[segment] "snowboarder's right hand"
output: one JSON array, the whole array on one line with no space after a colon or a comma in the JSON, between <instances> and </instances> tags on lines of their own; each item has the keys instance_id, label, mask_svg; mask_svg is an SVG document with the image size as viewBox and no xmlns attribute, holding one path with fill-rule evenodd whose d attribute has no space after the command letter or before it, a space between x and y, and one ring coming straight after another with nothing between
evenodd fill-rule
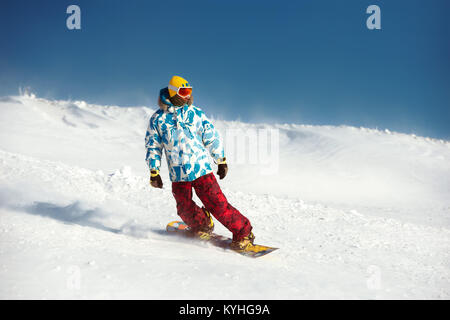
<instances>
[{"instance_id":1,"label":"snowboarder's right hand","mask_svg":"<svg viewBox=\"0 0 450 320\"><path fill-rule=\"evenodd\" d=\"M163 187L163 183L160 175L158 170L151 170L150 185L153 187L157 188L161 188Z\"/></svg>"},{"instance_id":2,"label":"snowboarder's right hand","mask_svg":"<svg viewBox=\"0 0 450 320\"><path fill-rule=\"evenodd\" d=\"M226 175L228 171L227 162L226 164L226 159L225 157L218 160L218 169L217 174L219 175L220 179L223 179Z\"/></svg>"}]
</instances>

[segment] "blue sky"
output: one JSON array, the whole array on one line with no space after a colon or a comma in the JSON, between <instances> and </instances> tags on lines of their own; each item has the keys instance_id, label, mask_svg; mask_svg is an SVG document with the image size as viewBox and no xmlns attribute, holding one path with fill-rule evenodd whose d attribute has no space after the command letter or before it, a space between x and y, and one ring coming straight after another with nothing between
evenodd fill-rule
<instances>
[{"instance_id":1,"label":"blue sky","mask_svg":"<svg viewBox=\"0 0 450 320\"><path fill-rule=\"evenodd\" d=\"M93 103L123 105L146 105L153 108L159 90L175 74L185 77L193 84L196 104L212 117L253 122L266 122L365 126L439 138L450 139L450 28L446 18L450 10L450 0L400 0L381 1L348 0L258 1L252 0L230 1L123 1L113 0L67 1L63 0L47 1L2 0L0 4L0 95L17 94L19 87L29 86L38 96L59 99L81 99ZM67 30L66 25L66 7L75 3L81 7L81 30ZM365 9L373 3L381 8L381 30L367 30Z\"/></svg>"}]
</instances>

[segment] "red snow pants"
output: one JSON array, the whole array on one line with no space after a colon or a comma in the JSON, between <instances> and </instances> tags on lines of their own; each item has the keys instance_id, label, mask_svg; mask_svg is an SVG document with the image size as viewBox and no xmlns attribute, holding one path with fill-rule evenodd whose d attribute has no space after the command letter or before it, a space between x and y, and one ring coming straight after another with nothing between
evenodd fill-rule
<instances>
[{"instance_id":1,"label":"red snow pants","mask_svg":"<svg viewBox=\"0 0 450 320\"><path fill-rule=\"evenodd\" d=\"M202 210L192 199L192 188L194 188L196 194L208 211L221 223L229 230L233 233L233 239L240 240L249 234L252 229L251 222L229 203L221 190L213 173L209 173L196 179L197 180L186 182L172 182L172 192L175 198L177 206L177 213L188 226L194 230L201 228L202 226L206 226L210 223L209 219Z\"/></svg>"}]
</instances>

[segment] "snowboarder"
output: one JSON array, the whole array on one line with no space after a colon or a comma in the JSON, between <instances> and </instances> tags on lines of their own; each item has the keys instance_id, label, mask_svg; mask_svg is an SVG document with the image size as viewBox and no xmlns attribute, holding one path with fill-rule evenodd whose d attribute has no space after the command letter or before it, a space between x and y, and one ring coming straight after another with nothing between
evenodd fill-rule
<instances>
[{"instance_id":1,"label":"snowboarder","mask_svg":"<svg viewBox=\"0 0 450 320\"><path fill-rule=\"evenodd\" d=\"M213 172L209 158L209 154L218 166L217 174L222 180L226 175L228 170L222 142L217 131L201 109L193 105L192 86L184 79L178 76L173 76L169 83L168 87L161 89L158 104L160 109L155 112L150 119L146 134L145 143L147 151L146 160L150 170L150 183L152 187L161 189L163 185L159 170L161 163L162 152L164 148L172 183L172 193L176 201L177 213L182 219L197 236L205 239L212 233L214 226L211 214L233 234L232 249L239 250L246 250L253 245L254 237L250 221L228 202L221 190ZM204 206L200 208L192 199L192 187Z\"/></svg>"}]
</instances>

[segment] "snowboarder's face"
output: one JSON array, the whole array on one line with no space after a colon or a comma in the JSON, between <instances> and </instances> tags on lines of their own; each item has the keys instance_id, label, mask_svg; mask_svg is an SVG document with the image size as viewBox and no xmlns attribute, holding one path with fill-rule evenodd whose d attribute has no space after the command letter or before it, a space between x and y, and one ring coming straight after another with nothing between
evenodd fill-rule
<instances>
[{"instance_id":1,"label":"snowboarder's face","mask_svg":"<svg viewBox=\"0 0 450 320\"><path fill-rule=\"evenodd\" d=\"M190 95L186 97L185 97L178 95L177 95L179 99L186 103L187 103L190 97Z\"/></svg>"},{"instance_id":2,"label":"snowboarder's face","mask_svg":"<svg viewBox=\"0 0 450 320\"><path fill-rule=\"evenodd\" d=\"M170 98L170 102L175 106L182 106L189 102L190 96L186 98L180 96L180 95L177 94Z\"/></svg>"}]
</instances>

